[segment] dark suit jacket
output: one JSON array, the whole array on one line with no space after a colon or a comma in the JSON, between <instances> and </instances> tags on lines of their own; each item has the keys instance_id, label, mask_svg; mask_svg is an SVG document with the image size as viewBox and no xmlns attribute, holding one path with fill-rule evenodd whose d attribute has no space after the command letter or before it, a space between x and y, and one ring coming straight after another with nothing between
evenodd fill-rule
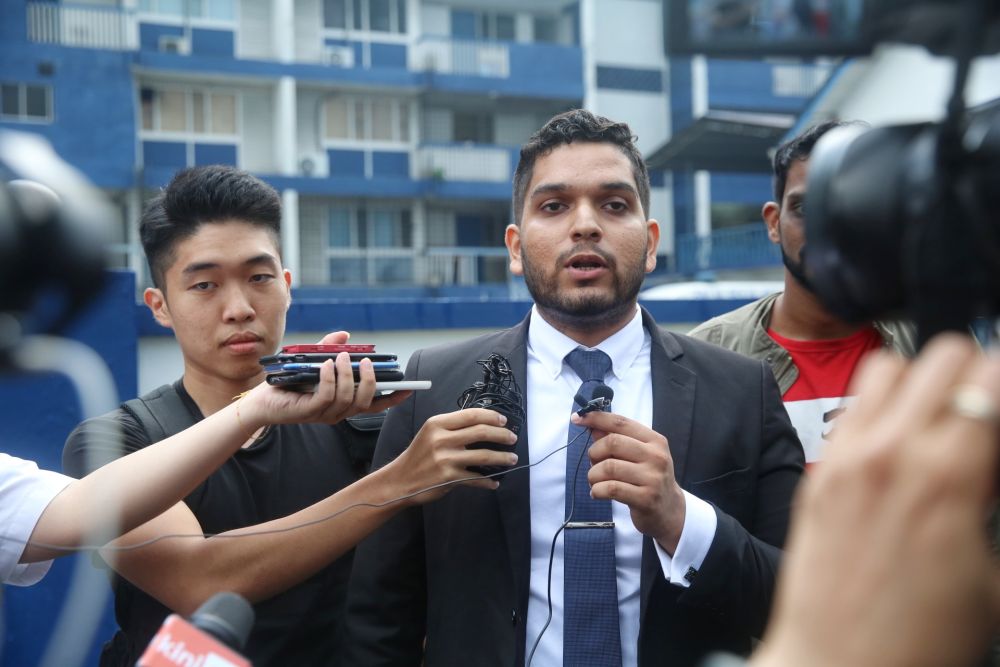
<instances>
[{"instance_id":1,"label":"dark suit jacket","mask_svg":"<svg viewBox=\"0 0 1000 667\"><path fill-rule=\"evenodd\" d=\"M639 649L639 665L694 666L709 650L749 651L751 638L760 636L768 614L780 552L787 531L791 497L804 467L802 450L784 409L772 374L767 365L690 338L661 331L643 310L644 326L652 335L653 428L667 437L680 486L715 506L719 525L708 555L689 589L674 586L665 580L651 538L645 538L642 558ZM453 665L523 665L530 554L529 470L508 473L496 492L457 487L441 500L400 513L358 547L348 597L348 636L345 665L419 665L423 654L429 667ZM527 320L512 329L415 353L408 364L407 378L433 379L433 389L421 392L389 412L376 449L375 466L397 457L429 416L455 410L460 393L483 375L476 361L495 351L510 361L520 387L526 391L526 342ZM529 462L526 428L516 444L520 465Z\"/></svg>"}]
</instances>

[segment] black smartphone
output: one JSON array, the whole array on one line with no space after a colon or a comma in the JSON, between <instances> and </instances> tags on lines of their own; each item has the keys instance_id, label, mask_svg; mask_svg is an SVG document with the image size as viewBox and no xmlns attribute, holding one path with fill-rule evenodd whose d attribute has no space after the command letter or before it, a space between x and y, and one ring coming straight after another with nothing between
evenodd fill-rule
<instances>
[{"instance_id":1,"label":"black smartphone","mask_svg":"<svg viewBox=\"0 0 1000 667\"><path fill-rule=\"evenodd\" d=\"M261 365L271 365L281 363L321 363L328 359L336 359L338 353L281 353L262 357L259 360ZM369 359L373 362L388 362L397 360L397 355L393 354L369 353L350 353L351 362L357 362L365 358Z\"/></svg>"}]
</instances>

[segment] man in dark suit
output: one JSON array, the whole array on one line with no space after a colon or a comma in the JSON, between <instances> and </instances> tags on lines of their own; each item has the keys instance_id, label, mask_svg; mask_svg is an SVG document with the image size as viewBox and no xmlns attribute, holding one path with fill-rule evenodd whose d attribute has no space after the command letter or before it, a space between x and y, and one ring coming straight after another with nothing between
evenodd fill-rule
<instances>
[{"instance_id":1,"label":"man in dark suit","mask_svg":"<svg viewBox=\"0 0 1000 667\"><path fill-rule=\"evenodd\" d=\"M512 272L523 276L536 304L527 318L512 329L416 353L408 363L407 377L432 379L435 385L395 409L385 423L375 456L376 466L397 457L428 417L455 409L457 397L483 374L476 362L494 352L508 360L517 385L524 388L526 419L516 446L521 470L508 471L495 496L459 488L439 502L398 515L359 547L349 592L347 664L364 665L488 665L694 665L708 652L720 649L746 653L765 625L793 492L803 469L803 455L767 365L663 330L636 303L643 276L655 267L660 228L649 216L649 178L628 126L578 110L553 117L523 148L514 181L515 222L505 231ZM613 389L613 413L571 414L594 397L608 394L601 384Z\"/></svg>"}]
</instances>

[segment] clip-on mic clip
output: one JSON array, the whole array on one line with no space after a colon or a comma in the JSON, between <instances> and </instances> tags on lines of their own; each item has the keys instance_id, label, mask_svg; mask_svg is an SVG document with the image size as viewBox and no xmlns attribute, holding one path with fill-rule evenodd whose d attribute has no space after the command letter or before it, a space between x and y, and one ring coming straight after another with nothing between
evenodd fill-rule
<instances>
[{"instance_id":1,"label":"clip-on mic clip","mask_svg":"<svg viewBox=\"0 0 1000 667\"><path fill-rule=\"evenodd\" d=\"M611 406L614 393L612 389L602 384L594 388L594 396L590 401L586 400L582 394L577 393L573 400L581 408L575 412L580 417L591 412L598 411L609 411Z\"/></svg>"}]
</instances>

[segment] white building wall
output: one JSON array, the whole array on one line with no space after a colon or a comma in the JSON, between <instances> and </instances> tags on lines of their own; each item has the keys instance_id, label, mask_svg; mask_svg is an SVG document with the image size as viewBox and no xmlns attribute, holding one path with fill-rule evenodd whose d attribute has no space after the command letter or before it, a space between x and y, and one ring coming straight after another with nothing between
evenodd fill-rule
<instances>
[{"instance_id":1,"label":"white building wall","mask_svg":"<svg viewBox=\"0 0 1000 667\"><path fill-rule=\"evenodd\" d=\"M594 0L595 38L593 44L595 57L597 64L640 67L645 68L663 68L665 64L662 34L662 3L645 0Z\"/></svg>"},{"instance_id":2,"label":"white building wall","mask_svg":"<svg viewBox=\"0 0 1000 667\"><path fill-rule=\"evenodd\" d=\"M264 60L273 57L271 19L271 0L241 0L239 13L239 26L236 49L238 58Z\"/></svg>"},{"instance_id":3,"label":"white building wall","mask_svg":"<svg viewBox=\"0 0 1000 667\"><path fill-rule=\"evenodd\" d=\"M253 172L266 173L277 173L277 168L272 137L273 115L272 91L268 88L253 88L242 90L242 124L243 134L241 148L242 168Z\"/></svg>"},{"instance_id":4,"label":"white building wall","mask_svg":"<svg viewBox=\"0 0 1000 667\"><path fill-rule=\"evenodd\" d=\"M921 48L896 46L879 51L872 59L864 74L837 108L837 116L846 119L860 119L876 125L917 122L941 119L944 115L954 76L954 63L949 59L931 56ZM966 93L967 104L974 105L1000 97L1000 56L978 58L971 71Z\"/></svg>"},{"instance_id":5,"label":"white building wall","mask_svg":"<svg viewBox=\"0 0 1000 667\"><path fill-rule=\"evenodd\" d=\"M595 101L594 112L615 120L627 122L637 138L636 144L643 154L647 154L659 147L668 139L668 127L670 110L667 98L663 93L653 93L598 89L594 96Z\"/></svg>"},{"instance_id":6,"label":"white building wall","mask_svg":"<svg viewBox=\"0 0 1000 667\"><path fill-rule=\"evenodd\" d=\"M422 34L430 36L448 36L450 33L450 11L448 7L442 5L430 4L422 4L420 11L420 15Z\"/></svg>"},{"instance_id":7,"label":"white building wall","mask_svg":"<svg viewBox=\"0 0 1000 667\"><path fill-rule=\"evenodd\" d=\"M321 0L295 0L295 60L302 62L320 62L322 56L323 42L322 38L323 16Z\"/></svg>"},{"instance_id":8,"label":"white building wall","mask_svg":"<svg viewBox=\"0 0 1000 667\"><path fill-rule=\"evenodd\" d=\"M645 0L591 0L593 25L589 31L593 37L591 43L594 66L632 67L646 70L653 69L665 72L667 64L663 50L662 29L662 4ZM627 122L638 137L637 144L643 153L648 153L663 144L669 137L669 123L670 107L665 92L647 92L600 88L588 92L588 109L612 119Z\"/></svg>"},{"instance_id":9,"label":"white building wall","mask_svg":"<svg viewBox=\"0 0 1000 667\"><path fill-rule=\"evenodd\" d=\"M296 115L297 132L296 137L299 163L307 158L312 161L314 170L311 176L318 177L327 177L329 173L329 164L325 150L322 145L320 133L323 112L322 100L330 93L313 89L304 89L300 87L297 94Z\"/></svg>"}]
</instances>

